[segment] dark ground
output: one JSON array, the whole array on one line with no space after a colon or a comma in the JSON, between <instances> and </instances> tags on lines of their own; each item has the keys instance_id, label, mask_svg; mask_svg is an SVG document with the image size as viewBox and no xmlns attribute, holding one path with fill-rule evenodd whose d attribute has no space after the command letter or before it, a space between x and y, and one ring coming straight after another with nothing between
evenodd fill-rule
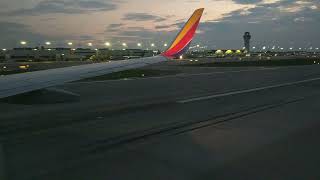
<instances>
[{"instance_id":1,"label":"dark ground","mask_svg":"<svg viewBox=\"0 0 320 180\"><path fill-rule=\"evenodd\" d=\"M318 168L320 144L318 140L319 135L320 65L273 67L198 67L180 66L185 62L168 62L146 68L164 71L175 71L179 73L162 76L138 79L78 82L68 84L58 87L80 94L80 101L60 104L26 105L0 103L1 115L0 130L6 176L11 180L74 179L78 180L123 179L174 179L289 179L320 179Z\"/></svg>"}]
</instances>

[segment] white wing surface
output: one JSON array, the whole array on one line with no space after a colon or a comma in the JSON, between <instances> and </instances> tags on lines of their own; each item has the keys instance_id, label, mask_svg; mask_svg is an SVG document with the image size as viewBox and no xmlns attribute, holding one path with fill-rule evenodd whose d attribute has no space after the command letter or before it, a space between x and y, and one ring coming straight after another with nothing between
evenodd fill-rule
<instances>
[{"instance_id":1,"label":"white wing surface","mask_svg":"<svg viewBox=\"0 0 320 180\"><path fill-rule=\"evenodd\" d=\"M136 59L116 61L83 65L68 67L46 70L10 75L0 77L0 98L3 98L20 94L37 90L54 86L58 85L91 77L93 77L115 72L142 67L148 65L168 60L162 56L156 56L152 57Z\"/></svg>"}]
</instances>

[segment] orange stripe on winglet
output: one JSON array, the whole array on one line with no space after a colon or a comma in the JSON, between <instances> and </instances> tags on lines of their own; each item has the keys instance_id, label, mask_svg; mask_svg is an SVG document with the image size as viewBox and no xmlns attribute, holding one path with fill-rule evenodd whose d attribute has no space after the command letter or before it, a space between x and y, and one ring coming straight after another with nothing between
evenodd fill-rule
<instances>
[{"instance_id":1,"label":"orange stripe on winglet","mask_svg":"<svg viewBox=\"0 0 320 180\"><path fill-rule=\"evenodd\" d=\"M198 22L201 17L204 10L204 8L199 8L201 9L197 9L193 14L185 25L184 27L179 34L168 50L176 46L183 38L189 31L194 25L194 24Z\"/></svg>"}]
</instances>

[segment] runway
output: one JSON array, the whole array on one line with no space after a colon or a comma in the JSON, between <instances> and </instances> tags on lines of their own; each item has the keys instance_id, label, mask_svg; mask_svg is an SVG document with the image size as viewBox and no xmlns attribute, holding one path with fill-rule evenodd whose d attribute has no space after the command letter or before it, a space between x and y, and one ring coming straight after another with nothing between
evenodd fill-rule
<instances>
[{"instance_id":1,"label":"runway","mask_svg":"<svg viewBox=\"0 0 320 180\"><path fill-rule=\"evenodd\" d=\"M90 180L111 179L184 179L316 179L320 177L318 170L320 144L318 140L320 93L320 65L277 67L206 68L173 66L167 67L181 70L180 74L174 75L139 79L81 82L70 83L60 87L81 95L80 101L71 103L38 105L23 105L0 103L1 113L0 129L5 168L7 179L45 180L64 179Z\"/></svg>"}]
</instances>

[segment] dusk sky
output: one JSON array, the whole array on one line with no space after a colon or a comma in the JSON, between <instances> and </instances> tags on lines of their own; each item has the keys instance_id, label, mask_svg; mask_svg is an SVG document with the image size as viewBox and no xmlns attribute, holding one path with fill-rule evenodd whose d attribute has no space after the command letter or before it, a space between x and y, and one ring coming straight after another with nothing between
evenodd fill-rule
<instances>
[{"instance_id":1,"label":"dusk sky","mask_svg":"<svg viewBox=\"0 0 320 180\"><path fill-rule=\"evenodd\" d=\"M242 36L246 30L252 33L252 44L256 46L269 45L277 45L285 47L295 47L320 46L320 0L303 0L297 1L287 0L171 0L55 0L0 0L0 48L7 48L18 46L19 40L26 40L32 47L51 40L54 46L63 46L69 41L74 42L75 46L85 47L87 43L91 42L97 47L102 47L103 43L107 41L111 42L115 47L122 42L127 42L133 48L139 42L146 46L154 42L159 47L166 43L170 43L180 28L187 20L195 9L203 7L205 11L194 42L213 48L241 48L243 44Z\"/></svg>"}]
</instances>

